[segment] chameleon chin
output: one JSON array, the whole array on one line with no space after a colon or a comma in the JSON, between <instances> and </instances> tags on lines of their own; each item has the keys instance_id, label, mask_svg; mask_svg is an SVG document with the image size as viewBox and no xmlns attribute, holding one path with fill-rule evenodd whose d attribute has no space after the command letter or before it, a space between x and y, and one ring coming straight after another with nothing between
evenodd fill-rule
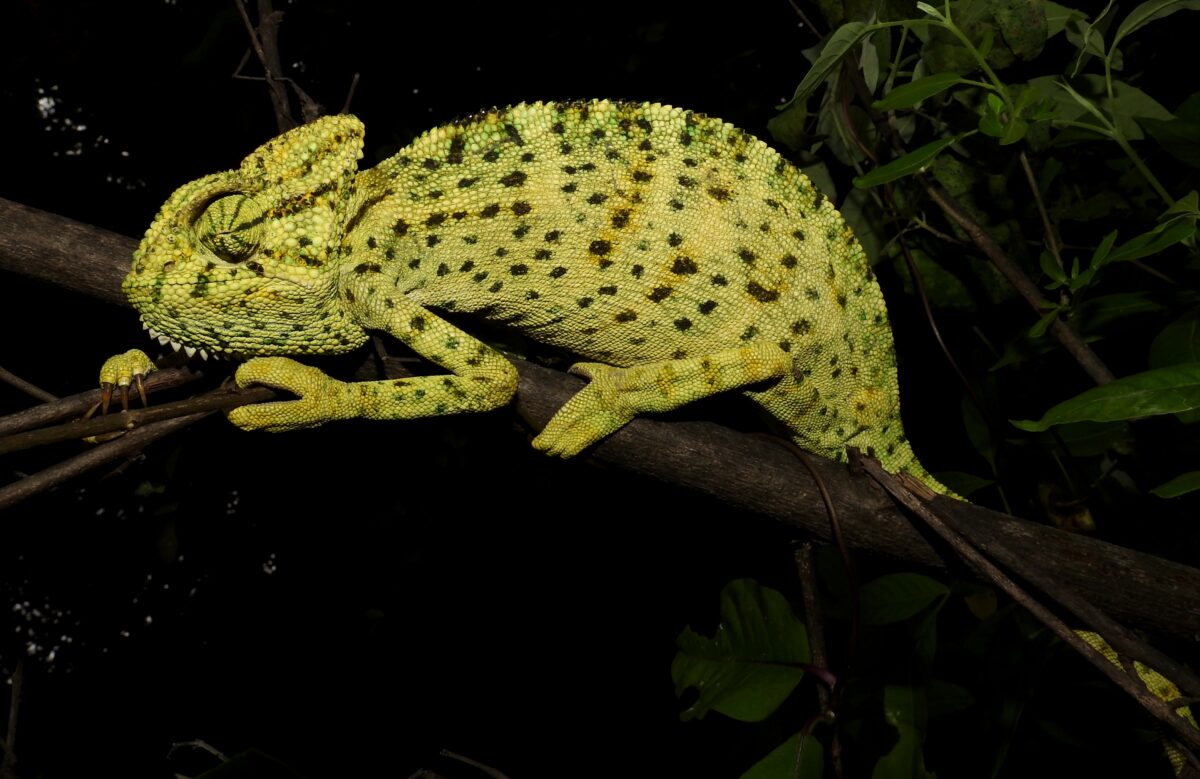
<instances>
[{"instance_id":1,"label":"chameleon chin","mask_svg":"<svg viewBox=\"0 0 1200 779\"><path fill-rule=\"evenodd\" d=\"M842 461L849 445L875 455L892 472L908 472L939 493L947 492L917 461L902 429L893 342L883 298L862 249L839 214L803 174L760 140L718 119L661 104L605 101L522 104L430 130L392 158L360 172L364 127L351 115L325 117L264 143L233 170L207 176L178 188L161 209L138 248L123 288L154 334L189 350L250 357L235 374L239 384L263 384L296 394L300 399L236 408L228 417L239 428L285 431L347 418L400 419L489 410L508 403L517 386L516 370L502 355L441 317L444 312L469 313L583 357L570 371L590 379L532 443L549 454L568 457L615 431L639 413L666 411L715 393L739 389L781 421L799 447ZM289 356L346 352L364 343L368 330L384 330L448 372L444 375L353 383L340 382ZM154 367L144 353L134 350L106 362L100 381L125 386Z\"/></svg>"}]
</instances>

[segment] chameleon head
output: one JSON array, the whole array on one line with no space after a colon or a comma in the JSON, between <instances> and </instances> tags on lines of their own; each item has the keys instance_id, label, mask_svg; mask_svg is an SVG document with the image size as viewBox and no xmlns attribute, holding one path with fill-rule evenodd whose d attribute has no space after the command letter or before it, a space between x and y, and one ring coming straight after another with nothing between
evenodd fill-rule
<instances>
[{"instance_id":1,"label":"chameleon head","mask_svg":"<svg viewBox=\"0 0 1200 779\"><path fill-rule=\"evenodd\" d=\"M340 239L354 193L354 178L361 153L363 130L361 123L352 116L328 116L277 137L250 154L237 170L207 176L180 187L163 206L133 256L132 268L122 288L149 328L175 343L216 354L266 355L345 352L363 343L367 334L353 322L336 296Z\"/></svg>"}]
</instances>

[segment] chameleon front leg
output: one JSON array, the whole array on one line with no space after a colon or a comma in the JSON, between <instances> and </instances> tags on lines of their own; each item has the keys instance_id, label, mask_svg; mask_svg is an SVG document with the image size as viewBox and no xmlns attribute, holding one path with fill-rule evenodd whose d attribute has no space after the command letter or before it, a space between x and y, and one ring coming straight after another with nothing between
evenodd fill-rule
<instances>
[{"instance_id":1,"label":"chameleon front leg","mask_svg":"<svg viewBox=\"0 0 1200 779\"><path fill-rule=\"evenodd\" d=\"M640 413L668 411L708 396L786 375L791 369L792 361L788 354L773 343L722 351L697 357L618 368L598 363L578 363L570 368L570 372L590 378L589 385L576 394L559 410L533 442L534 447L552 455L570 457L614 432Z\"/></svg>"},{"instance_id":2,"label":"chameleon front leg","mask_svg":"<svg viewBox=\"0 0 1200 779\"><path fill-rule=\"evenodd\" d=\"M275 432L314 426L332 420L360 417L374 419L406 419L489 410L509 403L517 387L517 369L500 353L403 296L396 296L358 313L363 327L385 330L424 357L448 370L451 374L365 382L340 382L314 368L283 357L254 358L240 367L235 376L238 385L261 384L295 393L300 399L242 406L227 413L231 422L244 429L262 429Z\"/></svg>"}]
</instances>

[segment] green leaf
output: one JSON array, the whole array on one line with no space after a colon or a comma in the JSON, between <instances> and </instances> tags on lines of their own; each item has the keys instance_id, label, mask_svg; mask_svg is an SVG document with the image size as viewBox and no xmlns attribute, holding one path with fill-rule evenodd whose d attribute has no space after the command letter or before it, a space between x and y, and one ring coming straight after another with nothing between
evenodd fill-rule
<instances>
[{"instance_id":1,"label":"green leaf","mask_svg":"<svg viewBox=\"0 0 1200 779\"><path fill-rule=\"evenodd\" d=\"M944 150L960 140L963 135L934 141L921 147L872 171L864 176L855 178L853 182L856 187L867 188L886 183L923 170Z\"/></svg>"},{"instance_id":2,"label":"green leaf","mask_svg":"<svg viewBox=\"0 0 1200 779\"><path fill-rule=\"evenodd\" d=\"M1023 120L1018 117L1010 115L1009 119L1005 125L999 140L1001 146L1009 145L1018 142L1024 138L1028 130L1028 124Z\"/></svg>"},{"instance_id":3,"label":"green leaf","mask_svg":"<svg viewBox=\"0 0 1200 779\"><path fill-rule=\"evenodd\" d=\"M975 704L975 699L970 691L958 685L938 679L932 679L927 684L926 693L928 716L933 717L943 716L968 709Z\"/></svg>"},{"instance_id":4,"label":"green leaf","mask_svg":"<svg viewBox=\"0 0 1200 779\"><path fill-rule=\"evenodd\" d=\"M1041 338L1049 328L1057 319L1059 315L1060 307L1055 304L1047 313L1043 314L1035 324L1029 329L1029 337L1036 339Z\"/></svg>"},{"instance_id":5,"label":"green leaf","mask_svg":"<svg viewBox=\"0 0 1200 779\"><path fill-rule=\"evenodd\" d=\"M796 101L791 104L767 121L767 128L773 139L779 144L785 146L790 150L795 151L805 147L809 142L809 137L806 131L806 123L808 115L807 107L805 101Z\"/></svg>"},{"instance_id":6,"label":"green leaf","mask_svg":"<svg viewBox=\"0 0 1200 779\"><path fill-rule=\"evenodd\" d=\"M960 496L968 497L973 493L985 487L995 484L995 480L977 476L973 474L960 471L952 471L938 470L934 475L938 481Z\"/></svg>"},{"instance_id":7,"label":"green leaf","mask_svg":"<svg viewBox=\"0 0 1200 779\"><path fill-rule=\"evenodd\" d=\"M942 72L933 74L893 89L886 96L872 104L875 109L885 111L911 107L964 81L957 73L949 72Z\"/></svg>"},{"instance_id":8,"label":"green leaf","mask_svg":"<svg viewBox=\"0 0 1200 779\"><path fill-rule=\"evenodd\" d=\"M1191 237L1195 232L1195 223L1189 218L1176 218L1128 241L1110 252L1105 260L1106 263L1134 260L1157 254L1168 247Z\"/></svg>"},{"instance_id":9,"label":"green leaf","mask_svg":"<svg viewBox=\"0 0 1200 779\"><path fill-rule=\"evenodd\" d=\"M1051 37L1063 31L1069 22L1086 20L1086 15L1082 12L1047 0L1043 4L1047 27L1047 38Z\"/></svg>"},{"instance_id":10,"label":"green leaf","mask_svg":"<svg viewBox=\"0 0 1200 779\"><path fill-rule=\"evenodd\" d=\"M897 732L897 741L888 754L878 760L871 775L872 779L935 779L935 775L926 770L922 748L925 714L924 690L918 687L889 685L884 688L884 718Z\"/></svg>"},{"instance_id":11,"label":"green leaf","mask_svg":"<svg viewBox=\"0 0 1200 779\"><path fill-rule=\"evenodd\" d=\"M1148 363L1151 368L1162 368L1174 365L1189 363L1200 363L1200 309L1193 309L1169 324L1155 337L1151 344Z\"/></svg>"},{"instance_id":12,"label":"green leaf","mask_svg":"<svg viewBox=\"0 0 1200 779\"><path fill-rule=\"evenodd\" d=\"M1200 0L1150 0L1136 7L1122 22L1117 31L1110 48L1115 49L1123 38L1155 20L1163 18L1181 10L1200 10Z\"/></svg>"},{"instance_id":13,"label":"green leaf","mask_svg":"<svg viewBox=\"0 0 1200 779\"><path fill-rule=\"evenodd\" d=\"M824 769L824 757L822 744L810 734L804 735L803 746L799 747L802 734L798 732L741 775L740 779L821 779Z\"/></svg>"},{"instance_id":14,"label":"green leaf","mask_svg":"<svg viewBox=\"0 0 1200 779\"><path fill-rule=\"evenodd\" d=\"M1063 269L1059 266L1058 262L1049 251L1043 250L1039 256L1039 263L1043 272L1055 282L1060 284L1065 282L1067 278Z\"/></svg>"},{"instance_id":15,"label":"green leaf","mask_svg":"<svg viewBox=\"0 0 1200 779\"><path fill-rule=\"evenodd\" d=\"M861 618L864 624L881 625L902 621L916 614L933 602L948 595L949 590L945 585L929 577L913 573L900 573L880 577L862 586L860 593Z\"/></svg>"},{"instance_id":16,"label":"green leaf","mask_svg":"<svg viewBox=\"0 0 1200 779\"><path fill-rule=\"evenodd\" d=\"M1096 421L1114 421L1181 412L1200 407L1200 364L1187 364L1153 370L1118 379L1106 385L1088 390L1077 396L1054 406L1039 420L1009 420L1018 428L1032 432L1044 431L1055 425L1087 420Z\"/></svg>"},{"instance_id":17,"label":"green leaf","mask_svg":"<svg viewBox=\"0 0 1200 779\"><path fill-rule=\"evenodd\" d=\"M742 721L761 721L771 714L793 690L803 677L801 666L810 660L806 628L795 616L783 595L750 579L737 579L724 586L720 598L721 620L712 639L701 637L689 628L683 630L675 641L679 650L672 664L671 672L677 697L688 687L696 687L700 693L697 701L680 715L683 720L698 718L713 710Z\"/></svg>"},{"instance_id":18,"label":"green leaf","mask_svg":"<svg viewBox=\"0 0 1200 779\"><path fill-rule=\"evenodd\" d=\"M1118 234L1118 230L1113 230L1104 237L1093 253L1089 265L1090 268L1097 268L1105 262L1116 240Z\"/></svg>"},{"instance_id":19,"label":"green leaf","mask_svg":"<svg viewBox=\"0 0 1200 779\"><path fill-rule=\"evenodd\" d=\"M842 59L855 45L878 29L883 29L889 25L881 24L867 24L860 22L850 22L835 30L814 63L797 87L792 99L782 107L787 107L794 102L807 99L817 88L839 65Z\"/></svg>"},{"instance_id":20,"label":"green leaf","mask_svg":"<svg viewBox=\"0 0 1200 779\"><path fill-rule=\"evenodd\" d=\"M1180 475L1150 490L1151 494L1161 498L1174 498L1196 490L1200 490L1200 471L1192 471Z\"/></svg>"}]
</instances>

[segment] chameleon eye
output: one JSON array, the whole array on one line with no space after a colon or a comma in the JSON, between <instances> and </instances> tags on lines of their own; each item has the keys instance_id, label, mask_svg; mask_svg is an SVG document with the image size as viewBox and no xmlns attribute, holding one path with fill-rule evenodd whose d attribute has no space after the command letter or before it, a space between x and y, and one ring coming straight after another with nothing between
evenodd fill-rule
<instances>
[{"instance_id":1,"label":"chameleon eye","mask_svg":"<svg viewBox=\"0 0 1200 779\"><path fill-rule=\"evenodd\" d=\"M258 247L261 230L262 211L253 198L242 194L231 194L217 198L204 209L194 226L200 242L220 259L232 263L240 263L252 255Z\"/></svg>"}]
</instances>

